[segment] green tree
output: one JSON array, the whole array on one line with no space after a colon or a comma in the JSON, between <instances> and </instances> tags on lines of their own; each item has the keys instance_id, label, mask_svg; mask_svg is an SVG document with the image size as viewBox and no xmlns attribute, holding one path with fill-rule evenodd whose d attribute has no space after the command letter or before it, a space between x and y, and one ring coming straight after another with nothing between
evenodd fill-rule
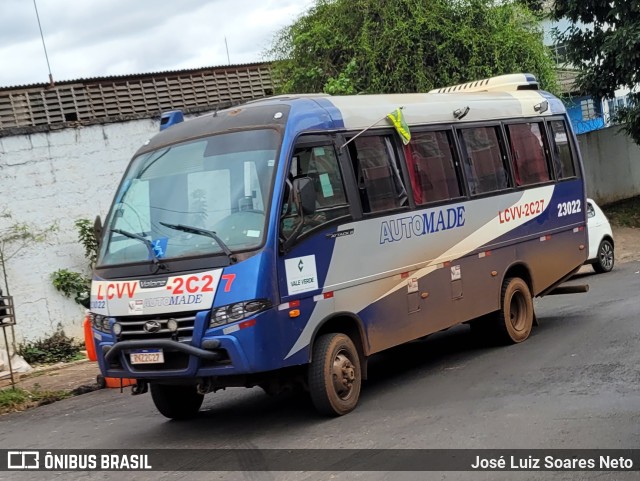
<instances>
[{"instance_id":1,"label":"green tree","mask_svg":"<svg viewBox=\"0 0 640 481\"><path fill-rule=\"evenodd\" d=\"M579 72L576 82L579 88L595 97L604 99L613 98L617 89L623 87L636 91L640 80L640 1L614 0L605 2L593 0L556 0L553 11L553 17L557 20L565 18L573 22L566 30L557 32L558 42L566 45L567 56L569 61ZM632 106L622 110L618 116L618 120L624 122L623 128L633 139L636 143L640 143L640 92L631 92Z\"/></svg>"},{"instance_id":2,"label":"green tree","mask_svg":"<svg viewBox=\"0 0 640 481\"><path fill-rule=\"evenodd\" d=\"M523 5L533 12L537 14L542 14L545 8L545 4L548 3L546 0L515 0L515 4L516 3Z\"/></svg>"},{"instance_id":3,"label":"green tree","mask_svg":"<svg viewBox=\"0 0 640 481\"><path fill-rule=\"evenodd\" d=\"M423 92L435 88L506 73L527 72L535 74L546 89L553 91L556 87L554 67L549 52L542 42L542 33L537 19L526 6L514 1L480 0L318 0L314 6L291 25L281 30L275 37L267 55L275 60L274 72L280 83L280 91L286 93L323 92L334 94Z\"/></svg>"}]
</instances>

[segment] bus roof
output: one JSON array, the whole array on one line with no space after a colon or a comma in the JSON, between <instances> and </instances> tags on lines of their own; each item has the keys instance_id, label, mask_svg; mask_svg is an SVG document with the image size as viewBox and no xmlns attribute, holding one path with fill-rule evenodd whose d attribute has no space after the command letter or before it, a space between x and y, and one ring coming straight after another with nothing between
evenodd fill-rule
<instances>
[{"instance_id":1,"label":"bus roof","mask_svg":"<svg viewBox=\"0 0 640 481\"><path fill-rule=\"evenodd\" d=\"M544 115L562 114L566 111L561 101L552 95L542 91L527 90L506 92L460 92L444 94L436 93L416 94L366 95L335 97L326 97L328 101L340 112L345 129L364 129L396 109L402 106L404 117L408 125L484 121L508 118L533 117ZM458 121L453 113L460 108L463 112L469 106L468 113Z\"/></svg>"},{"instance_id":2,"label":"bus roof","mask_svg":"<svg viewBox=\"0 0 640 481\"><path fill-rule=\"evenodd\" d=\"M512 74L433 90L428 93L333 96L322 94L290 94L261 99L177 124L159 133L139 150L138 154L172 143L231 129L267 126L291 129L295 136L298 132L325 130L361 130L375 126L383 126L386 115L402 107L405 120L409 126L451 123L461 123L564 114L566 109L559 99L545 91L537 90L537 81L530 74Z\"/></svg>"}]
</instances>

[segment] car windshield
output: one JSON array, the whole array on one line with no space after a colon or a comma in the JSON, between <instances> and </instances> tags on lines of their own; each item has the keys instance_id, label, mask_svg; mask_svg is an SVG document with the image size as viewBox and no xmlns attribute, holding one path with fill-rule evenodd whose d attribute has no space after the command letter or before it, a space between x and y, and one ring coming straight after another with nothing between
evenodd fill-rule
<instances>
[{"instance_id":1,"label":"car windshield","mask_svg":"<svg viewBox=\"0 0 640 481\"><path fill-rule=\"evenodd\" d=\"M271 129L227 133L169 146L135 158L116 196L116 200L105 225L106 235L100 254L99 265L110 265L205 255L224 255L257 247L263 243L267 208L279 139L278 133Z\"/></svg>"}]
</instances>

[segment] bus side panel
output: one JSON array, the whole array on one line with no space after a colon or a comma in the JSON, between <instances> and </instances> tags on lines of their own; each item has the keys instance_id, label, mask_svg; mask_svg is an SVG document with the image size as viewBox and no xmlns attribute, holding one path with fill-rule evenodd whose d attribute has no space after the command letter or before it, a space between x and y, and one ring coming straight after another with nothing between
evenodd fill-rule
<instances>
[{"instance_id":1,"label":"bus side panel","mask_svg":"<svg viewBox=\"0 0 640 481\"><path fill-rule=\"evenodd\" d=\"M358 314L363 322L368 339L370 352L374 353L442 329L452 322L451 298L447 283L445 269L436 269L429 274L418 278L415 271L394 275L348 288L336 292L336 307L340 310L353 309L355 299L363 299L362 303L367 303L366 299L371 299L372 294L379 298L369 304ZM438 301L427 306L427 302L420 296L426 292L431 298ZM412 280L404 288L393 290L397 285L406 282L406 279Z\"/></svg>"},{"instance_id":2,"label":"bus side panel","mask_svg":"<svg viewBox=\"0 0 640 481\"><path fill-rule=\"evenodd\" d=\"M584 242L585 215L577 207L582 191L580 180L532 188L435 208L368 219L341 226L332 231L319 233L301 242L279 264L280 291L286 293L289 285L297 276L296 265L302 271L310 260L315 265L317 282L304 291L283 296L284 303L310 297L321 300L326 293L335 299L335 310L357 314L363 319L372 353L499 309L501 287L507 268L517 262L525 263L532 273L536 294L542 290L537 285L546 286L563 278L583 262L587 254L579 249ZM289 354L294 354L311 342L313 333L323 318L314 311ZM558 215L566 204L576 210L566 215ZM333 237L338 231L348 234Z\"/></svg>"},{"instance_id":3,"label":"bus side panel","mask_svg":"<svg viewBox=\"0 0 640 481\"><path fill-rule=\"evenodd\" d=\"M586 226L586 207L583 199L584 193L582 179L576 179L562 182L554 186L553 194L543 214L536 217L520 227L501 236L489 245L484 245L482 249L491 249L493 244L500 244L510 242L517 242L516 259L528 266L533 277L534 295L538 294L570 273L586 261L588 241ZM527 239L524 243L518 239Z\"/></svg>"},{"instance_id":4,"label":"bus side panel","mask_svg":"<svg viewBox=\"0 0 640 481\"><path fill-rule=\"evenodd\" d=\"M455 314L453 325L473 319L500 309L500 296L502 281L502 273L516 260L516 246L512 245L490 251L486 251L470 255L452 262L452 275L449 281L456 296L453 303L453 310Z\"/></svg>"}]
</instances>

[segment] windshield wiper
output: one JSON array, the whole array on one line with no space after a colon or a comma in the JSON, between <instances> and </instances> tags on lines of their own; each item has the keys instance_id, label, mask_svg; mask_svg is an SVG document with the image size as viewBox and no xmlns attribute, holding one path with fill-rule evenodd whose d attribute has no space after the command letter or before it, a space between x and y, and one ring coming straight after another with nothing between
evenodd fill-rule
<instances>
[{"instance_id":1,"label":"windshield wiper","mask_svg":"<svg viewBox=\"0 0 640 481\"><path fill-rule=\"evenodd\" d=\"M216 241L216 242L227 256L232 263L237 262L237 258L233 255L231 251L224 241L218 236L216 232L196 227L179 224L171 224L160 221L159 223L164 226L172 229L203 236L209 237Z\"/></svg>"},{"instance_id":2,"label":"windshield wiper","mask_svg":"<svg viewBox=\"0 0 640 481\"><path fill-rule=\"evenodd\" d=\"M120 234L129 238L138 240L144 243L147 247L151 256L153 262L156 266L160 266L160 262L153 248L151 241L140 235L123 230L114 228L110 231L115 233Z\"/></svg>"}]
</instances>

